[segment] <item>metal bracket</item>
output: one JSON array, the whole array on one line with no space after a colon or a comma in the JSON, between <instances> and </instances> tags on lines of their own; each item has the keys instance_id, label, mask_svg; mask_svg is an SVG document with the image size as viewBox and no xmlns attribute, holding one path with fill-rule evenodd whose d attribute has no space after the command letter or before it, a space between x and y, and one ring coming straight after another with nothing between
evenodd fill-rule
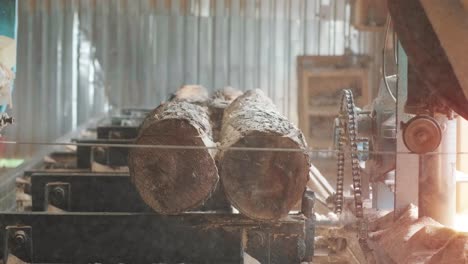
<instances>
[{"instance_id":1,"label":"metal bracket","mask_svg":"<svg viewBox=\"0 0 468 264\"><path fill-rule=\"evenodd\" d=\"M293 264L300 263L304 256L304 250L305 246L304 239L304 227L302 227L301 234L298 233L299 229L295 231L287 228L260 226L259 227L249 228L244 228L242 234L242 251L244 258L244 263L256 263L251 261L247 262L244 256L248 255L251 260L255 259L258 263L267 264L281 263L284 264Z\"/></svg>"},{"instance_id":2,"label":"metal bracket","mask_svg":"<svg viewBox=\"0 0 468 264\"><path fill-rule=\"evenodd\" d=\"M263 230L259 228L257 229L244 229L242 237L242 248L243 254L248 256L252 259L249 261L243 261L249 263L255 263L253 260L257 261L259 263L269 263L270 255L270 235L268 230Z\"/></svg>"},{"instance_id":3,"label":"metal bracket","mask_svg":"<svg viewBox=\"0 0 468 264\"><path fill-rule=\"evenodd\" d=\"M24 262L29 263L33 263L33 253L32 230L32 226L6 226L5 229L6 234L5 237L4 259L4 263L19 263L13 260L18 259Z\"/></svg>"},{"instance_id":4,"label":"metal bracket","mask_svg":"<svg viewBox=\"0 0 468 264\"><path fill-rule=\"evenodd\" d=\"M305 225L300 233L289 229L280 228L272 226L265 226L261 225L253 228L244 228L242 234L242 239L243 263L260 263L265 264L282 263L299 263L302 261L312 261L314 254L315 218L314 210L315 196L313 191L305 191L303 196L301 212L305 220Z\"/></svg>"},{"instance_id":5,"label":"metal bracket","mask_svg":"<svg viewBox=\"0 0 468 264\"><path fill-rule=\"evenodd\" d=\"M4 243L6 234L5 228L18 223L32 227L34 231L34 243L33 260L43 263L94 263L104 261L108 263L222 263L228 264L240 263L244 252L256 259L263 264L299 264L304 254L304 217L300 215L290 215L284 219L272 222L259 222L238 214L214 213L189 213L173 216L164 216L146 213L95 213L49 214L31 212L27 214L21 213L10 213L0 214L0 242ZM262 243L264 247L259 247L254 244L256 239ZM251 239L249 244L247 237Z\"/></svg>"},{"instance_id":6,"label":"metal bracket","mask_svg":"<svg viewBox=\"0 0 468 264\"><path fill-rule=\"evenodd\" d=\"M315 223L316 221L314 212L315 196L314 192L307 190L304 193L302 200L301 213L307 218L305 221L305 253L303 261L313 261L314 253L315 231Z\"/></svg>"},{"instance_id":7,"label":"metal bracket","mask_svg":"<svg viewBox=\"0 0 468 264\"><path fill-rule=\"evenodd\" d=\"M71 189L71 184L64 182L52 182L46 184L44 206L44 210L47 211L48 206L51 205L65 211L70 211L71 205L70 201Z\"/></svg>"}]
</instances>

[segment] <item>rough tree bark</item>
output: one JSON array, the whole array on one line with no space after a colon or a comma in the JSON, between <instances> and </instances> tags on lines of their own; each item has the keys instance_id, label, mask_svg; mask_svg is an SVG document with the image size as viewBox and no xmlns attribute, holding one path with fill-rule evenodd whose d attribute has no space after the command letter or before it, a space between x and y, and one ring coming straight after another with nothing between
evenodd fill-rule
<instances>
[{"instance_id":1,"label":"rough tree bark","mask_svg":"<svg viewBox=\"0 0 468 264\"><path fill-rule=\"evenodd\" d=\"M276 108L269 98L260 90L252 90L239 97L225 110L221 133L221 149L217 156L220 172L221 181L229 201L243 214L251 218L261 220L274 220L285 216L301 198L305 189L308 178L309 158L306 152L306 144L301 132L276 110ZM232 147L237 148L241 147L252 148L276 148L288 149L292 151L260 151L227 149Z\"/></svg>"},{"instance_id":2,"label":"rough tree bark","mask_svg":"<svg viewBox=\"0 0 468 264\"><path fill-rule=\"evenodd\" d=\"M144 201L156 211L162 214L176 214L199 207L208 199L215 188L219 178L214 159L214 150L201 148L195 149L183 148L179 149L169 148L146 148L133 148L129 155L129 167L132 180ZM172 101L164 103L150 113L141 126L135 145L172 145L194 147L215 147L212 137L212 130L209 117L208 109L197 104L204 104L206 90L187 85L173 96Z\"/></svg>"}]
</instances>

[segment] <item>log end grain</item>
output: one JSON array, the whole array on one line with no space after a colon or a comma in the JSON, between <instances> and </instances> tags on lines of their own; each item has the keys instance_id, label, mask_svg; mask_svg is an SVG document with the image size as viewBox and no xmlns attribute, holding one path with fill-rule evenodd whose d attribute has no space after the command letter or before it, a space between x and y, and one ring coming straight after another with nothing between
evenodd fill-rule
<instances>
[{"instance_id":1,"label":"log end grain","mask_svg":"<svg viewBox=\"0 0 468 264\"><path fill-rule=\"evenodd\" d=\"M223 157L220 161L220 173L223 186L227 196L233 205L243 214L253 219L262 220L275 220L287 215L294 206L301 198L305 190L308 177L308 155L301 151L228 150L223 153ZM231 147L238 148L265 148L263 147L301 150L301 146L289 138L279 135L275 135L270 132L261 132L257 131L241 138Z\"/></svg>"},{"instance_id":2,"label":"log end grain","mask_svg":"<svg viewBox=\"0 0 468 264\"><path fill-rule=\"evenodd\" d=\"M201 205L208 199L215 188L219 178L212 151L206 148L214 144L210 139L211 133L208 125L208 116L201 112L190 114L190 111L201 107L184 103L178 103L177 109L170 105L165 105L154 111L142 128L135 144L144 146L131 149L129 156L129 167L133 182L144 201L157 212L163 214L178 214L197 207ZM181 148L174 148L164 147L164 145L175 146L181 146ZM161 147L153 148L144 147L151 145L158 145ZM203 147L196 149L192 147Z\"/></svg>"}]
</instances>

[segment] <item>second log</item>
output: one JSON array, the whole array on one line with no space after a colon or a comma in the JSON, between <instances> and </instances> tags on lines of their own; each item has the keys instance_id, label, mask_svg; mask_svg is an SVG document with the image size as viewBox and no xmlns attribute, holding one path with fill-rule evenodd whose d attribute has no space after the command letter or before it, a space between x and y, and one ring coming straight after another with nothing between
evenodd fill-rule
<instances>
[{"instance_id":1,"label":"second log","mask_svg":"<svg viewBox=\"0 0 468 264\"><path fill-rule=\"evenodd\" d=\"M239 97L225 110L221 133L221 150L217 157L219 166L221 180L227 196L233 206L246 216L259 220L275 220L287 215L292 208L299 202L305 190L308 179L309 157L306 150L307 146L301 132L277 111L271 100L260 90L249 90Z\"/></svg>"}]
</instances>

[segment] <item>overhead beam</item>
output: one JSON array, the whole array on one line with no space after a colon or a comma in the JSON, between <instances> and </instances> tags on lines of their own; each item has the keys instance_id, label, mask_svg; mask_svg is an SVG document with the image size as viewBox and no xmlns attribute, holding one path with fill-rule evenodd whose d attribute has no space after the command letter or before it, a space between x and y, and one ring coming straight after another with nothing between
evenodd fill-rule
<instances>
[{"instance_id":1,"label":"overhead beam","mask_svg":"<svg viewBox=\"0 0 468 264\"><path fill-rule=\"evenodd\" d=\"M437 0L420 0L421 5L422 5L431 24L449 60L466 97L468 98L468 52L465 51L468 46L468 13L464 7L468 6L468 0L447 0L443 1Z\"/></svg>"},{"instance_id":2,"label":"overhead beam","mask_svg":"<svg viewBox=\"0 0 468 264\"><path fill-rule=\"evenodd\" d=\"M389 11L391 15L395 30L404 49L408 56L409 64L413 66L414 71L428 88L432 91L433 95L442 100L444 104L452 109L463 117L468 118L468 100L458 79L446 52L439 39L421 3L427 0L393 0L388 2ZM462 9L460 3L458 8ZM459 55L465 58L466 55ZM430 0L426 2L435 2Z\"/></svg>"}]
</instances>

